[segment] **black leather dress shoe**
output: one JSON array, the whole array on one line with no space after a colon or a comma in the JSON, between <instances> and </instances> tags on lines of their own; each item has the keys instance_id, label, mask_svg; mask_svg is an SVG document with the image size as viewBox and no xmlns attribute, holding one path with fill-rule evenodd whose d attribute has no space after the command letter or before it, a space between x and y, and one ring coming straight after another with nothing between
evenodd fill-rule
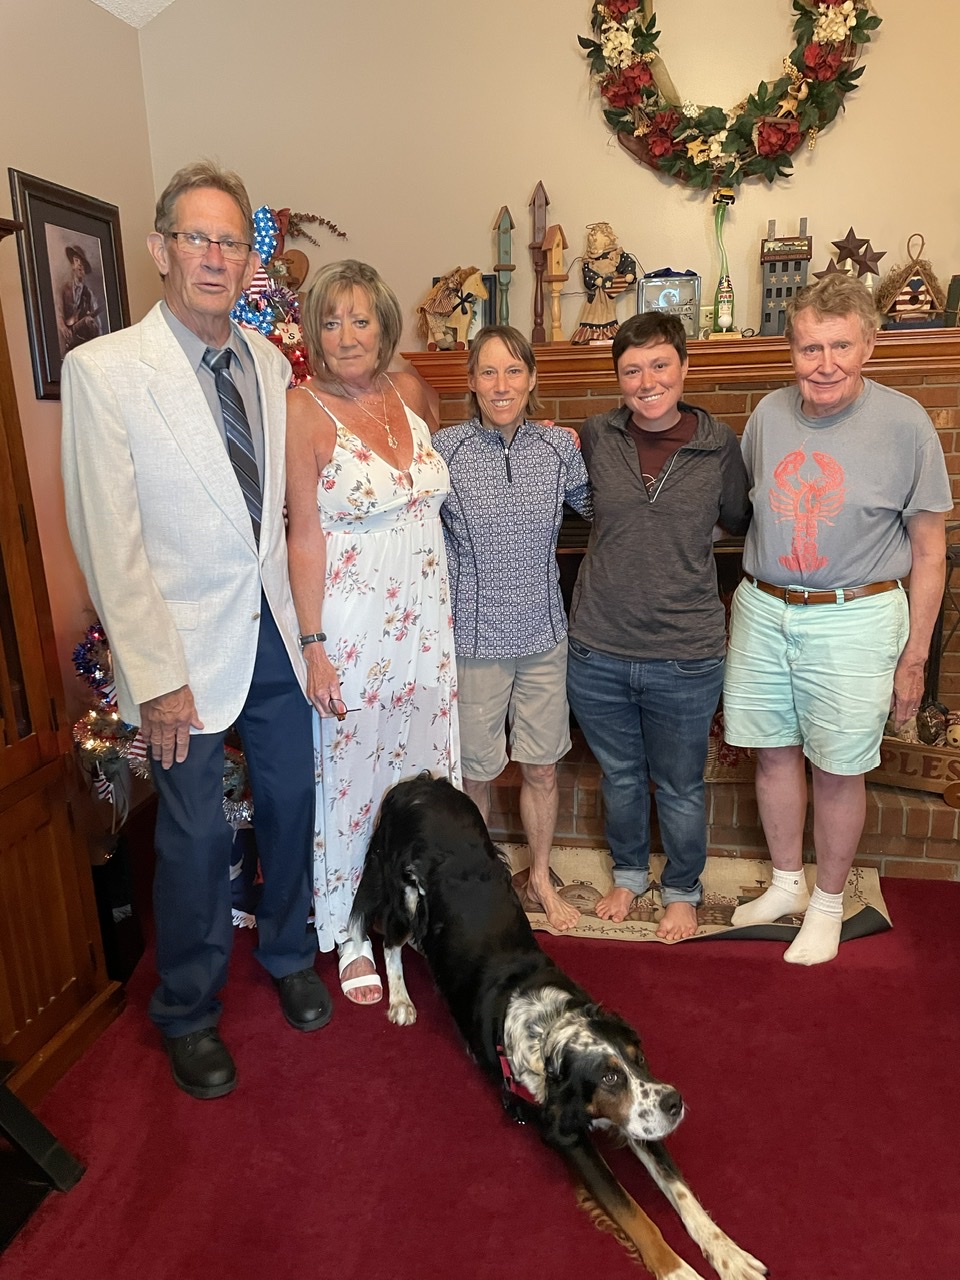
<instances>
[{"instance_id":1,"label":"black leather dress shoe","mask_svg":"<svg viewBox=\"0 0 960 1280\"><path fill-rule=\"evenodd\" d=\"M177 1085L192 1097L199 1099L212 1099L226 1095L236 1087L237 1081L236 1067L228 1050L220 1038L216 1027L209 1027L177 1037L165 1037L165 1046L170 1059L173 1077Z\"/></svg>"},{"instance_id":2,"label":"black leather dress shoe","mask_svg":"<svg viewBox=\"0 0 960 1280\"><path fill-rule=\"evenodd\" d=\"M285 1018L295 1028L302 1031L311 1031L321 1028L329 1021L332 1014L332 1001L329 993L312 966L274 981L279 993L280 1005Z\"/></svg>"}]
</instances>

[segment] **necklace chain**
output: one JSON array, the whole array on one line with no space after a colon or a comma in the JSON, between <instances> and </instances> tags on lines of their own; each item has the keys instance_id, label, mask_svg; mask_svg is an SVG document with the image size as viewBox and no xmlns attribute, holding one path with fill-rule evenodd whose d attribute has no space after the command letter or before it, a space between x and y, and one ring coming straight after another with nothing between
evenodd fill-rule
<instances>
[{"instance_id":1,"label":"necklace chain","mask_svg":"<svg viewBox=\"0 0 960 1280\"><path fill-rule=\"evenodd\" d=\"M385 389L381 379L377 379L380 384L381 408L383 416L382 420L364 406L361 396L355 396L346 391L347 396L353 401L362 412L384 430L388 443L392 449L397 450L398 442L390 426L387 413Z\"/></svg>"}]
</instances>

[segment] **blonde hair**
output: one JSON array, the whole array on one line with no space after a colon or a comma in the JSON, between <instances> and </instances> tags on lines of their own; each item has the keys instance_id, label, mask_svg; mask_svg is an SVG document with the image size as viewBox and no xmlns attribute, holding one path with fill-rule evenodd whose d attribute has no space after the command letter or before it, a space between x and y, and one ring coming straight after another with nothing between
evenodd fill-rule
<instances>
[{"instance_id":1,"label":"blonde hair","mask_svg":"<svg viewBox=\"0 0 960 1280\"><path fill-rule=\"evenodd\" d=\"M304 298L301 311L303 337L312 369L317 376L327 376L321 340L323 322L332 314L342 297L354 289L361 289L368 297L377 319L380 332L380 347L375 377L387 370L398 345L402 330L402 315L397 297L373 267L360 261L348 259L325 265L316 274Z\"/></svg>"}]
</instances>

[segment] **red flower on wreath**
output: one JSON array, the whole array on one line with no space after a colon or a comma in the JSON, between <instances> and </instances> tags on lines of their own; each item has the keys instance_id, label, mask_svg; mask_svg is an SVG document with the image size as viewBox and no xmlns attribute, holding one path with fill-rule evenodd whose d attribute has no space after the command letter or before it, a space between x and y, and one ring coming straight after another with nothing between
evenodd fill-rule
<instances>
[{"instance_id":1,"label":"red flower on wreath","mask_svg":"<svg viewBox=\"0 0 960 1280\"><path fill-rule=\"evenodd\" d=\"M639 0L605 0L604 6L612 19L618 20L638 8ZM843 0L830 0L831 3L841 3Z\"/></svg>"},{"instance_id":2,"label":"red flower on wreath","mask_svg":"<svg viewBox=\"0 0 960 1280\"><path fill-rule=\"evenodd\" d=\"M673 153L679 147L679 143L671 136L681 120L678 111L671 109L656 114L653 119L651 128L646 135L644 139L650 155L656 158L663 158Z\"/></svg>"},{"instance_id":3,"label":"red flower on wreath","mask_svg":"<svg viewBox=\"0 0 960 1280\"><path fill-rule=\"evenodd\" d=\"M760 156L773 156L783 153L791 154L799 145L803 136L796 120L786 118L778 120L764 120L758 126L756 138L756 149Z\"/></svg>"},{"instance_id":4,"label":"red flower on wreath","mask_svg":"<svg viewBox=\"0 0 960 1280\"><path fill-rule=\"evenodd\" d=\"M810 79L823 82L835 79L845 56L845 48L843 44L829 46L812 42L805 47L803 54L804 70Z\"/></svg>"},{"instance_id":5,"label":"red flower on wreath","mask_svg":"<svg viewBox=\"0 0 960 1280\"><path fill-rule=\"evenodd\" d=\"M600 86L603 95L612 107L625 108L639 103L644 97L644 90L654 82L648 63L641 60L622 70L619 75L612 75L605 77Z\"/></svg>"}]
</instances>

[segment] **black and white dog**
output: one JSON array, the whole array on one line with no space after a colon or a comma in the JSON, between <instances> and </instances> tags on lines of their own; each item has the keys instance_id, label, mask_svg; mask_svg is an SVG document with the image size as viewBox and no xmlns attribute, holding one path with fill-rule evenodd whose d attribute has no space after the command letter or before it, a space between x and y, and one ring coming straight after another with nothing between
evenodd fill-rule
<instances>
[{"instance_id":1,"label":"black and white dog","mask_svg":"<svg viewBox=\"0 0 960 1280\"><path fill-rule=\"evenodd\" d=\"M350 930L359 941L378 925L384 934L390 1021L410 1026L417 1016L403 980L401 948L408 941L423 953L473 1057L504 1091L504 1103L512 1115L535 1126L546 1143L563 1155L586 1193L586 1204L599 1224L613 1231L659 1280L701 1280L667 1244L656 1226L621 1186L590 1140L590 1129L607 1127L622 1135L678 1213L688 1233L724 1280L761 1280L767 1269L720 1231L697 1201L661 1142L683 1119L683 1101L675 1088L656 1079L647 1066L637 1034L622 1018L596 1004L540 949L511 883L509 869L493 844L475 803L447 782L425 774L399 784L386 794L355 900Z\"/></svg>"}]
</instances>

